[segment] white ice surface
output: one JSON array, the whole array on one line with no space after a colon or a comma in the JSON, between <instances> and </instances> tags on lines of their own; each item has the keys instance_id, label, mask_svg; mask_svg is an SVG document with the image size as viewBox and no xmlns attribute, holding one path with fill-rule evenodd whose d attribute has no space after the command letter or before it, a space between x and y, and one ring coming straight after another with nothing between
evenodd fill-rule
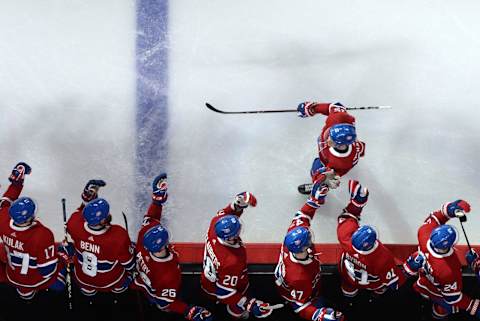
<instances>
[{"instance_id":1,"label":"white ice surface","mask_svg":"<svg viewBox=\"0 0 480 321\"><path fill-rule=\"evenodd\" d=\"M359 137L367 143L366 156L349 176L359 179L372 191L362 222L376 225L386 243L414 243L417 228L429 211L439 208L443 202L461 197L470 201L474 210L466 227L473 243L480 243L479 194L480 131L477 126L480 76L479 1L391 1L387 0L337 1L171 0L170 4L169 65L170 74L168 171L170 179L170 195L165 218L174 240L202 242L210 217L237 192L250 189L258 197L259 205L244 215L244 240L248 242L280 242L293 215L305 199L296 192L296 186L307 181L311 162L316 153L315 140L325 118L299 119L293 114L278 115L234 116L214 114L203 107L205 100L226 109L293 108L302 100L339 101L349 105L390 104L393 110L355 112ZM139 213L133 209L135 136L135 6L133 0L5 1L0 2L0 134L2 185L8 184L6 177L15 161L26 160L34 167L24 192L39 201L39 216L60 238L62 232L60 198L67 197L69 212L79 203L79 194L86 180L92 177L103 177L109 184L102 194L110 201L115 220L120 223L120 211L127 208L134 226L139 220ZM348 199L344 183L339 190L332 192L313 223L317 242L335 242L335 218Z\"/></svg>"},{"instance_id":2,"label":"white ice surface","mask_svg":"<svg viewBox=\"0 0 480 321\"><path fill-rule=\"evenodd\" d=\"M313 1L212 1L171 0L170 37L170 130L169 151L170 197L167 218L175 240L202 242L210 217L237 192L249 189L258 197L258 207L244 214L244 240L248 242L280 242L294 213L305 199L296 193L296 185L308 181L308 171L315 153L315 141L325 118L319 115L313 119L298 119L295 114L259 115L219 115L206 110L203 105L206 100L227 110L282 108L295 108L297 103L305 100L340 101L348 105L393 105L392 111L356 111L358 136L367 143L366 156L344 181L340 189L328 195L327 205L318 210L313 224L317 242L336 243L336 217L347 201L346 184L348 177L355 177L371 189L371 197L362 222L375 225L380 231L382 241L389 243L416 243L416 230L428 213L447 201L463 198L470 201L474 210L466 227L473 243L480 242L479 196L480 192L478 166L480 159L478 116L480 70L479 1Z\"/></svg>"},{"instance_id":3,"label":"white ice surface","mask_svg":"<svg viewBox=\"0 0 480 321\"><path fill-rule=\"evenodd\" d=\"M80 203L80 194L87 180L96 177L105 179L108 185L101 194L110 201L114 220L123 224L120 211L132 206L134 142L135 124L135 6L133 1L55 0L4 0L0 4L0 144L2 152L0 159L0 182L4 190L10 170L17 161L24 160L33 167L32 175L27 178L23 195L30 196L38 201L38 218L54 231L57 239L61 239L63 232L60 198L67 197L67 211L72 212Z\"/></svg>"}]
</instances>

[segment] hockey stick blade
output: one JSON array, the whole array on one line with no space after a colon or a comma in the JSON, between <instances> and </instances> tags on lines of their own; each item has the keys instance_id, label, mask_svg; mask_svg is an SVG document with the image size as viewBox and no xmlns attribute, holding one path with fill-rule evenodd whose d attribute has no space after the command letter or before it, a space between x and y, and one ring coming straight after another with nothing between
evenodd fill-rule
<instances>
[{"instance_id":1,"label":"hockey stick blade","mask_svg":"<svg viewBox=\"0 0 480 321\"><path fill-rule=\"evenodd\" d=\"M274 113L297 112L297 109L291 109L269 110L261 110L239 111L225 111L214 107L214 106L207 102L205 105L207 108L217 113L226 114L257 114ZM393 108L390 106L363 106L359 107L346 107L347 110L365 110L384 109L388 109Z\"/></svg>"},{"instance_id":2,"label":"hockey stick blade","mask_svg":"<svg viewBox=\"0 0 480 321\"><path fill-rule=\"evenodd\" d=\"M261 110L241 111L226 111L220 110L208 103L205 103L206 107L211 110L218 113L225 114L256 114L273 113L292 112L297 112L297 110L296 109L274 110Z\"/></svg>"},{"instance_id":3,"label":"hockey stick blade","mask_svg":"<svg viewBox=\"0 0 480 321\"><path fill-rule=\"evenodd\" d=\"M122 215L124 220L125 228L127 232L128 233L129 233L128 222L127 217L124 211L122 211Z\"/></svg>"},{"instance_id":4,"label":"hockey stick blade","mask_svg":"<svg viewBox=\"0 0 480 321\"><path fill-rule=\"evenodd\" d=\"M280 309L284 307L284 304L278 303L280 304L270 305L269 306L264 308L262 306L262 309L269 310L273 310Z\"/></svg>"}]
</instances>

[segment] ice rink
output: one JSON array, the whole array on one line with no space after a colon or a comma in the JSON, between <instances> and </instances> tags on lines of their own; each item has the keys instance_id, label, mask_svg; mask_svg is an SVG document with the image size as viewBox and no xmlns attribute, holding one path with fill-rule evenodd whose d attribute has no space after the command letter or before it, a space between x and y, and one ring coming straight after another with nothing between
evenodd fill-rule
<instances>
[{"instance_id":1,"label":"ice rink","mask_svg":"<svg viewBox=\"0 0 480 321\"><path fill-rule=\"evenodd\" d=\"M313 225L316 243L336 243L336 217L347 202L347 179L357 178L372 191L362 222L377 226L383 243L416 243L416 230L430 211L440 208L443 203L461 198L469 201L474 209L466 226L472 243L480 243L480 176L478 169L480 161L479 94L480 75L479 2L438 0L290 1L177 0L171 1L91 0L3 0L0 4L0 74L0 174L3 192L12 166L22 159L33 166L33 174L27 179L24 194L39 201L38 217L62 239L61 198L66 196L70 213L80 204L80 194L87 179L99 177L108 181L101 194L110 201L115 222L122 225L121 210L128 214L132 239L140 223L150 191L149 183L160 171L168 171L170 193L164 220L175 242L202 242L211 217L237 193L248 189L258 197L258 206L244 214L244 242L280 243L293 215L306 199L296 191L297 185L308 182L310 165L316 153L316 138L323 126L324 116L301 120L295 113L263 115L219 115L204 108L205 101L227 110L295 108L300 101L341 102L348 106L391 105L391 110L351 112L357 119L358 138L366 142L366 155L344 180L340 188L328 194L327 204L318 211Z\"/></svg>"}]
</instances>

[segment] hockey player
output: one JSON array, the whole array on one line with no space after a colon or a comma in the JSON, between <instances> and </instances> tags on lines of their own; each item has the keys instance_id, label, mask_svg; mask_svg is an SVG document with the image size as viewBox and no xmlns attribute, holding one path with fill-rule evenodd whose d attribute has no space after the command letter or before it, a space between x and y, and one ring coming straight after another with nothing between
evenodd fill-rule
<instances>
[{"instance_id":1,"label":"hockey player","mask_svg":"<svg viewBox=\"0 0 480 321\"><path fill-rule=\"evenodd\" d=\"M90 180L86 185L82 194L82 205L72 214L67 223L67 232L73 241L74 251L74 271L75 279L82 293L87 296L94 296L98 291L105 292L121 293L128 289L131 279L130 272L134 267L133 248L128 234L124 228L118 225L110 224L111 218L108 201L98 197L98 188L105 186L104 180Z\"/></svg>"},{"instance_id":2,"label":"hockey player","mask_svg":"<svg viewBox=\"0 0 480 321\"><path fill-rule=\"evenodd\" d=\"M372 227L367 225L359 226L361 211L368 201L369 192L356 181L350 179L349 184L350 201L338 218L337 236L343 251L339 263L339 269L341 277L341 288L343 295L349 298L356 296L359 290L363 289L372 291L375 296L385 293L389 289L396 290L404 283L407 277L415 275L423 263L424 258L416 253L410 256L400 269L397 265L394 256L378 239L377 231Z\"/></svg>"},{"instance_id":3,"label":"hockey player","mask_svg":"<svg viewBox=\"0 0 480 321\"><path fill-rule=\"evenodd\" d=\"M229 314L236 318L247 319L251 314L258 318L264 318L269 316L272 312L272 308L269 304L248 296L247 291L249 284L246 256L246 250L240 237L241 224L239 219L245 209L250 206L255 207L257 202L256 198L249 192L244 192L236 195L234 201L218 212L215 217L211 220L207 236L204 250L203 273L201 276L201 285L203 290L213 299L225 304Z\"/></svg>"},{"instance_id":4,"label":"hockey player","mask_svg":"<svg viewBox=\"0 0 480 321\"><path fill-rule=\"evenodd\" d=\"M423 253L425 257L425 263L419 271L419 277L413 287L421 296L432 301L432 314L435 319L443 319L447 318L449 314L456 313L461 309L467 311L469 314L480 318L479 299L472 299L461 291L463 287L462 282L461 264L457 255L457 251L454 247L458 239L458 233L454 226L446 224L451 218L459 217L464 215L470 211L470 206L465 200L457 200L452 202L444 204L441 209L433 212L428 216L418 231L419 248Z\"/></svg>"},{"instance_id":5,"label":"hockey player","mask_svg":"<svg viewBox=\"0 0 480 321\"><path fill-rule=\"evenodd\" d=\"M36 212L36 204L31 198L27 197L18 198L22 190L25 176L31 173L31 167L25 163L21 162L15 166L9 178L11 184L3 196L0 203L0 240L5 250L8 261L6 268L6 278L11 285L15 287L21 299L31 300L39 290L50 289L61 292L65 287L65 280L66 270L63 262L59 258L54 240L53 233L39 221L35 218Z\"/></svg>"},{"instance_id":6,"label":"hockey player","mask_svg":"<svg viewBox=\"0 0 480 321\"><path fill-rule=\"evenodd\" d=\"M321 274L321 264L317 257L312 241L310 226L316 210L320 205L324 203L324 194L327 187L322 185L320 181L315 183L312 194L306 204L295 215L285 237L281 250L278 264L275 270L275 275L277 288L281 296L289 302L294 312L298 313L301 318L308 320L319 321L334 320L338 321L345 320L342 313L326 306L320 292Z\"/></svg>"},{"instance_id":7,"label":"hockey player","mask_svg":"<svg viewBox=\"0 0 480 321\"><path fill-rule=\"evenodd\" d=\"M316 182L321 174L325 175L323 178L327 186L334 189L338 187L339 183L339 178L349 172L358 162L360 157L363 157L365 153L365 143L357 140L355 124L355 119L352 115L348 114L346 108L340 103L330 103L302 102L297 106L298 116L303 118L307 117L311 117L319 113L327 116L325 124L317 141L318 145L319 157L315 158L312 164L310 174L312 178L312 182ZM305 189L304 193L309 194L311 187Z\"/></svg>"},{"instance_id":8,"label":"hockey player","mask_svg":"<svg viewBox=\"0 0 480 321\"><path fill-rule=\"evenodd\" d=\"M131 287L141 290L149 301L156 305L160 310L184 315L186 320L199 321L208 321L212 320L212 316L210 312L202 307L189 305L182 301L178 296L181 286L181 272L178 260L178 255L169 244L169 235L167 231L160 223L163 205L166 201L168 197L167 190L167 174L161 174L154 179L152 186L153 190L152 197L152 202L144 218L138 237L136 245L136 265L137 273Z\"/></svg>"}]
</instances>

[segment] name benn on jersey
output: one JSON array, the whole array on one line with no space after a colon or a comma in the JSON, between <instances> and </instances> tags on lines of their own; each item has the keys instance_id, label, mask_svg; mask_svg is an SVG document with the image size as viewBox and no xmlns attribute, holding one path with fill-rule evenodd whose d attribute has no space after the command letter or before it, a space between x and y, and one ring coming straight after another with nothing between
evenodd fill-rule
<instances>
[{"instance_id":1,"label":"name benn on jersey","mask_svg":"<svg viewBox=\"0 0 480 321\"><path fill-rule=\"evenodd\" d=\"M80 248L83 250L97 254L100 254L100 246L95 244L90 243L82 240L80 240Z\"/></svg>"},{"instance_id":2,"label":"name benn on jersey","mask_svg":"<svg viewBox=\"0 0 480 321\"><path fill-rule=\"evenodd\" d=\"M24 251L23 245L25 244L22 242L9 237L6 235L2 235L3 242L8 246L16 249L22 251Z\"/></svg>"}]
</instances>

